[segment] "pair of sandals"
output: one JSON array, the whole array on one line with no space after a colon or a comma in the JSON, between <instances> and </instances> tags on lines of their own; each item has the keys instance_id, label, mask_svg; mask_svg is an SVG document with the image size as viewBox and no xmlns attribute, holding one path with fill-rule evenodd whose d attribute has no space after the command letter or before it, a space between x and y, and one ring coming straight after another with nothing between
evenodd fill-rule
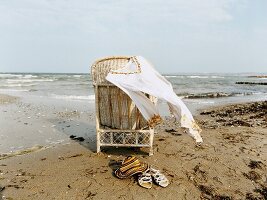
<instances>
[{"instance_id":1,"label":"pair of sandals","mask_svg":"<svg viewBox=\"0 0 267 200\"><path fill-rule=\"evenodd\" d=\"M166 187L169 185L169 182L165 175L164 175L158 170L150 167L150 168L138 176L138 184L142 187L149 189L152 188L152 177L154 181L157 185L158 185L165 188Z\"/></svg>"}]
</instances>

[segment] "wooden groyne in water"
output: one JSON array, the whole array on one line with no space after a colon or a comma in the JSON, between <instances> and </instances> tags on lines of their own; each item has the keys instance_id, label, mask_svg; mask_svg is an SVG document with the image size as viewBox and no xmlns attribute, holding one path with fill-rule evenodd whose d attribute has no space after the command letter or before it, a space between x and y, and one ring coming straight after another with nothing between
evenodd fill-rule
<instances>
[{"instance_id":1,"label":"wooden groyne in water","mask_svg":"<svg viewBox=\"0 0 267 200\"><path fill-rule=\"evenodd\" d=\"M247 76L250 78L267 78L267 75L259 75L257 76Z\"/></svg>"},{"instance_id":2,"label":"wooden groyne in water","mask_svg":"<svg viewBox=\"0 0 267 200\"><path fill-rule=\"evenodd\" d=\"M256 85L267 85L267 82L236 82L236 84L243 84Z\"/></svg>"}]
</instances>

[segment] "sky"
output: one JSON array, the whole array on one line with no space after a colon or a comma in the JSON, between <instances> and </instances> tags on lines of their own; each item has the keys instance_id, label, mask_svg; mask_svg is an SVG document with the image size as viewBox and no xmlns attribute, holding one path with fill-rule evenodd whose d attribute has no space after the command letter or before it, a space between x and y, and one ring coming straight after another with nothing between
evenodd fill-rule
<instances>
[{"instance_id":1,"label":"sky","mask_svg":"<svg viewBox=\"0 0 267 200\"><path fill-rule=\"evenodd\" d=\"M133 0L0 0L0 72L33 72L86 73L90 71L91 64L97 59L108 56L121 55L141 55L146 58L162 73L191 73L199 72L208 73L267 72L267 0L261 0Z\"/></svg>"}]
</instances>

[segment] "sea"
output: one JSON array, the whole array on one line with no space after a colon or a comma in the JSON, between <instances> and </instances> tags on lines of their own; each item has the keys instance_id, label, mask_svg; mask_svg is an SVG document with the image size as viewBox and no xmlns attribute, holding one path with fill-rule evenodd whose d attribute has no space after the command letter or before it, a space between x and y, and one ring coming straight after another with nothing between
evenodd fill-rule
<instances>
[{"instance_id":1,"label":"sea","mask_svg":"<svg viewBox=\"0 0 267 200\"><path fill-rule=\"evenodd\" d=\"M94 119L95 107L95 98L91 75L89 74L65 74L43 73L0 73L0 94L6 94L20 97L20 101L16 105L0 106L0 159L1 153L10 153L15 155L19 152L29 148L37 149L40 147L44 148L53 147L57 144L69 144L71 135L75 135L87 139L81 144L90 149L95 143L95 123ZM235 83L238 82L267 82L267 78L261 78L249 77L254 74L201 74L193 73L191 74L165 74L164 77L172 83L175 92L185 103L195 116L200 110L214 106L236 103L267 100L267 85L241 85ZM166 102L158 100L158 105L161 115L169 116L168 107Z\"/></svg>"},{"instance_id":2,"label":"sea","mask_svg":"<svg viewBox=\"0 0 267 200\"><path fill-rule=\"evenodd\" d=\"M261 78L251 77L256 74L245 73L247 74L206 73L194 73L188 74L168 74L162 75L172 83L175 92L193 111L214 105L220 105L230 103L255 101L267 99L267 89L266 85L254 85L236 84L236 82L267 82L267 78ZM34 101L39 100L56 102L54 101L73 103L76 105L81 104L93 104L95 99L95 98L91 75L86 73L78 74L40 73L0 73L0 93L18 96L28 100L31 99ZM165 102L160 102L160 104L165 104Z\"/></svg>"}]
</instances>

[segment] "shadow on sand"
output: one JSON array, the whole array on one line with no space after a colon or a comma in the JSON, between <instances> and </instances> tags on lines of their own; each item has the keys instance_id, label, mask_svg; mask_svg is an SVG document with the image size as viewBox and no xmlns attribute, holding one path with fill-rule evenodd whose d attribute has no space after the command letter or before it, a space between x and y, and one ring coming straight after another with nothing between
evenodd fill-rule
<instances>
[{"instance_id":1,"label":"shadow on sand","mask_svg":"<svg viewBox=\"0 0 267 200\"><path fill-rule=\"evenodd\" d=\"M3 193L2 192L4 191L5 187L0 186L0 200L3 200Z\"/></svg>"},{"instance_id":2,"label":"shadow on sand","mask_svg":"<svg viewBox=\"0 0 267 200\"><path fill-rule=\"evenodd\" d=\"M95 153L96 151L96 135L95 124L91 122L86 123L78 120L68 120L53 118L55 119L51 119L48 121L56 125L54 128L60 132L64 133L66 135L72 140L69 136L73 136L80 137L84 138L84 141L73 140L73 141L77 142L86 148ZM148 156L148 150L150 149L127 147L129 148L121 147L101 147L101 152L106 154L113 155L123 156L134 155Z\"/></svg>"},{"instance_id":3,"label":"shadow on sand","mask_svg":"<svg viewBox=\"0 0 267 200\"><path fill-rule=\"evenodd\" d=\"M82 122L78 120L68 120L53 118L55 119L51 119L48 121L57 126L53 127L58 131L64 134L70 138L70 142L71 140L70 136L73 136L80 137L84 138L84 141L73 140L76 142L77 142L86 148L93 152L97 151L96 150L96 140L95 127L92 123L88 122L89 123Z\"/></svg>"}]
</instances>

